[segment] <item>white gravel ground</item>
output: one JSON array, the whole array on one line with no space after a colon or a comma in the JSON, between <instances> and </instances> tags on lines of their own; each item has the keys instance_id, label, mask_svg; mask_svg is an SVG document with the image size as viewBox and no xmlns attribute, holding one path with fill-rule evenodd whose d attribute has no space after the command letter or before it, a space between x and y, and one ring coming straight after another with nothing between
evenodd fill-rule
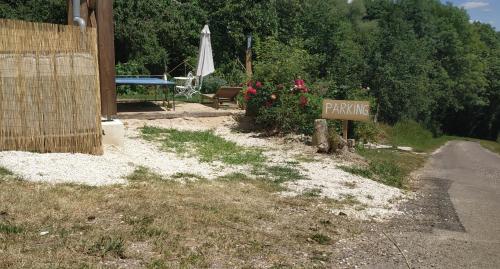
<instances>
[{"instance_id":1,"label":"white gravel ground","mask_svg":"<svg viewBox=\"0 0 500 269\"><path fill-rule=\"evenodd\" d=\"M42 154L23 152L0 152L0 166L7 168L25 180L37 182L60 183L76 183L96 186L127 183L126 177L132 173L138 166L144 166L159 174L168 177L178 173L191 173L211 179L230 173L249 171L248 167L242 166L229 167L220 163L201 163L195 158L180 157L173 153L159 151L157 146L139 138L137 128L147 125L184 130L214 130L216 134L245 147L258 147L264 149L264 153L271 164L283 165L288 162L294 162L296 168L309 179L287 183L288 191L281 194L288 196L299 195L312 189L320 189L323 196L339 200L349 197L356 199L360 204L340 210L357 218L370 218L383 219L397 213L396 202L408 196L398 189L383 185L374 181L347 173L336 167L340 165L349 164L329 156L315 154L314 149L300 142L294 141L293 137L283 138L262 138L253 133L238 133L231 131L235 121L228 117L203 119L181 119L146 121L134 120L124 121L127 127L124 148L105 147L104 156L95 156L79 154ZM317 161L311 162L304 161L297 164L297 156L312 156Z\"/></svg>"}]
</instances>

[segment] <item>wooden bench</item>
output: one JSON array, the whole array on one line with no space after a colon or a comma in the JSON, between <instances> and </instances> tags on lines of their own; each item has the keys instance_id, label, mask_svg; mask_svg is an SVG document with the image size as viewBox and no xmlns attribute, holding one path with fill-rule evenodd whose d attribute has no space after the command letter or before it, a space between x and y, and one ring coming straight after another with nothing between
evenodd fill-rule
<instances>
[{"instance_id":1,"label":"wooden bench","mask_svg":"<svg viewBox=\"0 0 500 269\"><path fill-rule=\"evenodd\" d=\"M216 109L219 109L221 104L224 102L234 102L239 93L241 92L242 88L240 87L222 87L214 94L202 94L202 97L205 98L212 100L213 104Z\"/></svg>"}]
</instances>

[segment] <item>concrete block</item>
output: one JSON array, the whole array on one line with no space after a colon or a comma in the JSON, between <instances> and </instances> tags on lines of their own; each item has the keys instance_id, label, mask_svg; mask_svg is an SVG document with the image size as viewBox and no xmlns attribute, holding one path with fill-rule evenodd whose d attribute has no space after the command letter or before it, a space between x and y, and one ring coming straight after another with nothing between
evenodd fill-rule
<instances>
[{"instance_id":1,"label":"concrete block","mask_svg":"<svg viewBox=\"0 0 500 269\"><path fill-rule=\"evenodd\" d=\"M124 143L125 129L125 127L122 121L115 119L116 120L108 121L102 121L103 139L103 145L112 145L120 147L122 147Z\"/></svg>"}]
</instances>

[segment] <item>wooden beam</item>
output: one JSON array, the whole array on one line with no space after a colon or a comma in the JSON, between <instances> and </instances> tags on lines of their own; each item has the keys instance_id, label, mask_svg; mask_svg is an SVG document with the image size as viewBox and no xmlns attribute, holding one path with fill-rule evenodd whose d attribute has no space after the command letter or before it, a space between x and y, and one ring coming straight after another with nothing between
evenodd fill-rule
<instances>
[{"instance_id":1,"label":"wooden beam","mask_svg":"<svg viewBox=\"0 0 500 269\"><path fill-rule=\"evenodd\" d=\"M97 0L95 13L96 13L98 44L99 71L100 79L101 101L102 117L114 117L117 113L115 74L115 56L114 37L113 14L113 0Z\"/></svg>"}]
</instances>

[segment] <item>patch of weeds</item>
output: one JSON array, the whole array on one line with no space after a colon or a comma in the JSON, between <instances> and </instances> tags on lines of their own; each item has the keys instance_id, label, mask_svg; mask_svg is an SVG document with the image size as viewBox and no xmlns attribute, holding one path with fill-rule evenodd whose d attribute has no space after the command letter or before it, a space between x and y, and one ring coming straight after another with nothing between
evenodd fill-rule
<instances>
[{"instance_id":1,"label":"patch of weeds","mask_svg":"<svg viewBox=\"0 0 500 269\"><path fill-rule=\"evenodd\" d=\"M153 172L149 169L145 167L141 166L137 168L136 168L134 172L128 176L127 177L128 180L133 181L161 181L165 179L160 175Z\"/></svg>"},{"instance_id":2,"label":"patch of weeds","mask_svg":"<svg viewBox=\"0 0 500 269\"><path fill-rule=\"evenodd\" d=\"M331 221L327 219L324 219L319 221L320 223L321 224L327 226L332 224L332 223Z\"/></svg>"},{"instance_id":3,"label":"patch of weeds","mask_svg":"<svg viewBox=\"0 0 500 269\"><path fill-rule=\"evenodd\" d=\"M164 261L160 260L156 260L152 262L147 266L147 269L165 269L170 268Z\"/></svg>"},{"instance_id":4,"label":"patch of weeds","mask_svg":"<svg viewBox=\"0 0 500 269\"><path fill-rule=\"evenodd\" d=\"M317 261L328 262L330 259L329 255L327 253L319 251L313 251L312 255L310 259L314 261Z\"/></svg>"},{"instance_id":5,"label":"patch of weeds","mask_svg":"<svg viewBox=\"0 0 500 269\"><path fill-rule=\"evenodd\" d=\"M217 178L217 180L221 181L230 182L242 182L249 183L260 189L265 190L271 192L277 192L282 191L285 189L281 185L271 180L269 180L261 176L256 178L251 178L244 174L240 173L232 173Z\"/></svg>"},{"instance_id":6,"label":"patch of weeds","mask_svg":"<svg viewBox=\"0 0 500 269\"><path fill-rule=\"evenodd\" d=\"M207 162L220 161L227 164L241 165L246 164L260 164L264 162L265 158L261 150L254 149L250 149L240 146L233 142L224 139L216 135L211 131L181 131L174 129L165 129L146 126L141 129L144 139L160 141L162 145L162 150L171 151L181 154L198 157L200 161Z\"/></svg>"},{"instance_id":7,"label":"patch of weeds","mask_svg":"<svg viewBox=\"0 0 500 269\"><path fill-rule=\"evenodd\" d=\"M285 165L292 166L298 165L301 164L297 161L295 161L291 160L293 161L288 161L284 162L287 164Z\"/></svg>"},{"instance_id":8,"label":"patch of weeds","mask_svg":"<svg viewBox=\"0 0 500 269\"><path fill-rule=\"evenodd\" d=\"M307 163L311 163L316 161L316 159L311 155L302 154L300 155L295 156L295 158L298 162Z\"/></svg>"},{"instance_id":9,"label":"patch of weeds","mask_svg":"<svg viewBox=\"0 0 500 269\"><path fill-rule=\"evenodd\" d=\"M19 234L23 232L24 230L23 228L13 225L10 224L0 223L0 234Z\"/></svg>"},{"instance_id":10,"label":"patch of weeds","mask_svg":"<svg viewBox=\"0 0 500 269\"><path fill-rule=\"evenodd\" d=\"M370 163L370 168L373 172L373 173L377 175L379 181L387 185L402 188L404 182L405 177L402 170L394 163L390 161L377 161Z\"/></svg>"},{"instance_id":11,"label":"patch of weeds","mask_svg":"<svg viewBox=\"0 0 500 269\"><path fill-rule=\"evenodd\" d=\"M156 227L153 227L152 225L154 221L154 217L146 215L147 216L138 216L140 217L134 216L136 217L125 216L123 219L126 224L134 226L133 229L133 233L143 238L145 237L148 238L159 236L160 236L166 233L165 231Z\"/></svg>"},{"instance_id":12,"label":"patch of weeds","mask_svg":"<svg viewBox=\"0 0 500 269\"><path fill-rule=\"evenodd\" d=\"M289 269L294 268L293 266L283 263L277 263L279 264L274 264L274 265L269 268L271 269Z\"/></svg>"},{"instance_id":13,"label":"patch of weeds","mask_svg":"<svg viewBox=\"0 0 500 269\"><path fill-rule=\"evenodd\" d=\"M359 167L339 166L339 168L349 173L372 179L387 185L399 188L406 188L406 180L410 173L421 167L425 161L425 156L405 152L401 152L393 150L377 150L361 149L357 152L368 161L369 165L365 167Z\"/></svg>"},{"instance_id":14,"label":"patch of weeds","mask_svg":"<svg viewBox=\"0 0 500 269\"><path fill-rule=\"evenodd\" d=\"M182 257L180 261L180 266L181 268L185 268L188 266L205 267L205 262L206 264L205 257L200 253L194 252L190 252L186 257Z\"/></svg>"},{"instance_id":15,"label":"patch of weeds","mask_svg":"<svg viewBox=\"0 0 500 269\"><path fill-rule=\"evenodd\" d=\"M348 205L358 205L362 203L354 196L349 194L347 196L346 194L340 202L343 204Z\"/></svg>"},{"instance_id":16,"label":"patch of weeds","mask_svg":"<svg viewBox=\"0 0 500 269\"><path fill-rule=\"evenodd\" d=\"M344 186L349 188L352 189L356 188L357 187L357 183L355 182L344 182L343 184Z\"/></svg>"},{"instance_id":17,"label":"patch of weeds","mask_svg":"<svg viewBox=\"0 0 500 269\"><path fill-rule=\"evenodd\" d=\"M248 176L242 173L232 173L222 176L218 177L217 179L223 181L247 181L251 180Z\"/></svg>"},{"instance_id":18,"label":"patch of weeds","mask_svg":"<svg viewBox=\"0 0 500 269\"><path fill-rule=\"evenodd\" d=\"M114 256L120 258L125 258L124 251L125 253L124 240L121 238L113 238L109 236L103 236L90 247L88 249L88 253L90 254L99 256L103 258L108 255Z\"/></svg>"},{"instance_id":19,"label":"patch of weeds","mask_svg":"<svg viewBox=\"0 0 500 269\"><path fill-rule=\"evenodd\" d=\"M329 236L319 233L315 233L309 238L315 242L319 244L326 245L330 243L331 242L331 238Z\"/></svg>"},{"instance_id":20,"label":"patch of weeds","mask_svg":"<svg viewBox=\"0 0 500 269\"><path fill-rule=\"evenodd\" d=\"M152 238L161 236L167 233L163 230L156 227L153 227L145 225L141 225L139 226L134 228L133 233L143 238Z\"/></svg>"},{"instance_id":21,"label":"patch of weeds","mask_svg":"<svg viewBox=\"0 0 500 269\"><path fill-rule=\"evenodd\" d=\"M367 209L367 205L365 204L361 204L355 207L356 212L357 211L362 211Z\"/></svg>"},{"instance_id":22,"label":"patch of weeds","mask_svg":"<svg viewBox=\"0 0 500 269\"><path fill-rule=\"evenodd\" d=\"M319 197L321 196L322 190L318 188L311 188L313 189L308 189L303 192L302 195L306 197Z\"/></svg>"},{"instance_id":23,"label":"patch of weeds","mask_svg":"<svg viewBox=\"0 0 500 269\"><path fill-rule=\"evenodd\" d=\"M12 176L13 174L12 172L2 167L0 167L0 177L5 176Z\"/></svg>"},{"instance_id":24,"label":"patch of weeds","mask_svg":"<svg viewBox=\"0 0 500 269\"><path fill-rule=\"evenodd\" d=\"M123 220L126 224L131 225L149 225L153 223L154 222L154 218L151 216L132 217L128 216L124 216Z\"/></svg>"},{"instance_id":25,"label":"patch of weeds","mask_svg":"<svg viewBox=\"0 0 500 269\"><path fill-rule=\"evenodd\" d=\"M186 180L187 179L193 179L202 180L206 180L206 178L202 176L190 173L183 173L179 172L171 176L172 179L178 179L176 180L182 179Z\"/></svg>"},{"instance_id":26,"label":"patch of weeds","mask_svg":"<svg viewBox=\"0 0 500 269\"><path fill-rule=\"evenodd\" d=\"M338 168L342 170L351 174L352 174L367 178L371 178L373 177L373 173L372 172L369 168L361 167L343 166L338 166Z\"/></svg>"},{"instance_id":27,"label":"patch of weeds","mask_svg":"<svg viewBox=\"0 0 500 269\"><path fill-rule=\"evenodd\" d=\"M254 167L252 173L258 176L262 176L266 177L275 183L280 184L285 182L301 180L306 178L301 174L299 170L293 167L285 166L262 166L260 167Z\"/></svg>"}]
</instances>

